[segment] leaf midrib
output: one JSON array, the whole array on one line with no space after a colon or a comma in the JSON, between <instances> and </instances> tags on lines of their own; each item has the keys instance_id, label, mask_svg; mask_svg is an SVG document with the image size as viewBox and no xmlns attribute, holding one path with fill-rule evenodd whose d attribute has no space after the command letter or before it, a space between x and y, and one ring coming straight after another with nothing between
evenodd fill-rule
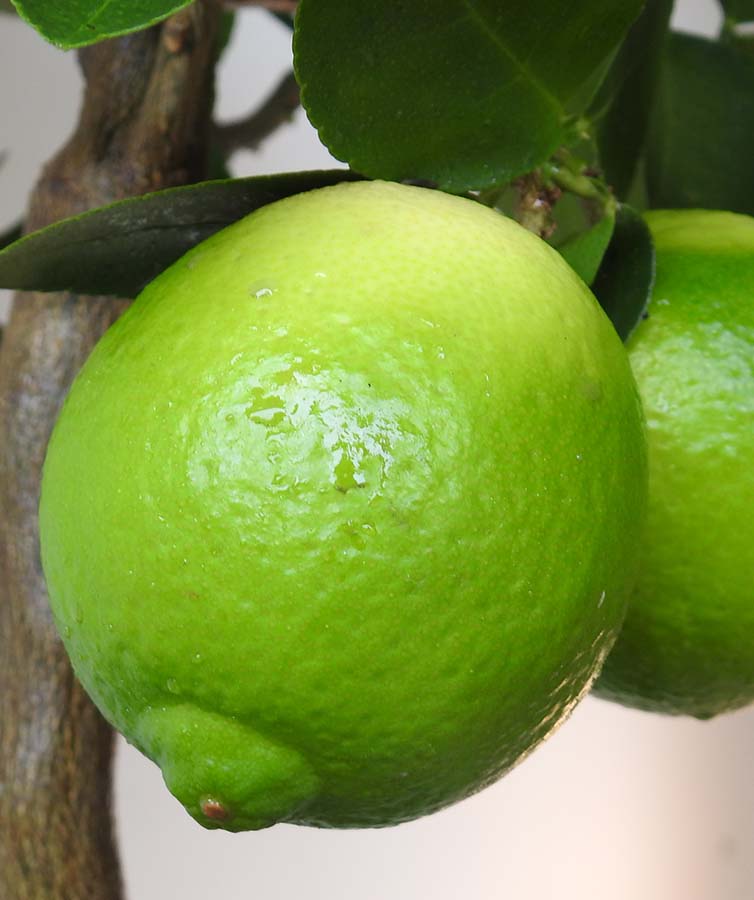
<instances>
[{"instance_id":1,"label":"leaf midrib","mask_svg":"<svg viewBox=\"0 0 754 900\"><path fill-rule=\"evenodd\" d=\"M74 33L74 35L86 35L88 31L88 26L92 25L93 26L98 18L112 5L112 0L104 0L79 27Z\"/></svg>"},{"instance_id":2,"label":"leaf midrib","mask_svg":"<svg viewBox=\"0 0 754 900\"><path fill-rule=\"evenodd\" d=\"M478 26L482 32L493 45L504 54L518 72L526 78L530 85L534 88L553 105L560 107L560 102L544 84L535 76L524 62L518 58L489 25L480 12L474 5L472 0L461 0L461 4L467 11L470 17Z\"/></svg>"}]
</instances>

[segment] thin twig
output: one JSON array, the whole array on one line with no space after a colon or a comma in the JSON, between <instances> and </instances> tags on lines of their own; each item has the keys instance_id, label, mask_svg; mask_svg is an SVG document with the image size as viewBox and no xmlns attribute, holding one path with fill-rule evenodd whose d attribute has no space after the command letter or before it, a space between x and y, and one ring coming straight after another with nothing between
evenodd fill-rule
<instances>
[{"instance_id":1,"label":"thin twig","mask_svg":"<svg viewBox=\"0 0 754 900\"><path fill-rule=\"evenodd\" d=\"M228 124L215 126L215 137L219 150L226 158L238 149L256 149L262 141L291 119L300 102L299 88L292 71L286 74L262 105L246 118Z\"/></svg>"},{"instance_id":2,"label":"thin twig","mask_svg":"<svg viewBox=\"0 0 754 900\"><path fill-rule=\"evenodd\" d=\"M293 14L298 4L298 0L223 0L223 4L226 8L235 9L247 7L260 7L273 12L279 12Z\"/></svg>"}]
</instances>

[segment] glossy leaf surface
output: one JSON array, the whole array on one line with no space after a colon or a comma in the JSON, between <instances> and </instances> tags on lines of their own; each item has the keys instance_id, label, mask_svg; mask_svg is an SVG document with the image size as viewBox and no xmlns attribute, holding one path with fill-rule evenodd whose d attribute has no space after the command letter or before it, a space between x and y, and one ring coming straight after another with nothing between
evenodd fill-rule
<instances>
[{"instance_id":1,"label":"glossy leaf surface","mask_svg":"<svg viewBox=\"0 0 754 900\"><path fill-rule=\"evenodd\" d=\"M754 56L732 43L720 43L685 34L673 34L668 44L657 105L653 117L647 156L647 182L650 204L656 208L699 208L722 209L754 214L754 166L751 161L754 144Z\"/></svg>"},{"instance_id":2,"label":"glossy leaf surface","mask_svg":"<svg viewBox=\"0 0 754 900\"><path fill-rule=\"evenodd\" d=\"M572 238L557 249L564 258L588 286L594 281L609 245L615 229L615 212L610 212L588 230Z\"/></svg>"},{"instance_id":3,"label":"glossy leaf surface","mask_svg":"<svg viewBox=\"0 0 754 900\"><path fill-rule=\"evenodd\" d=\"M88 45L104 39L140 30L160 21L189 4L190 0L129 0L125 2L114 2L108 0L19 0L12 0L20 15L50 42L66 49Z\"/></svg>"},{"instance_id":4,"label":"glossy leaf surface","mask_svg":"<svg viewBox=\"0 0 754 900\"><path fill-rule=\"evenodd\" d=\"M25 237L0 252L0 287L40 291L72 290L81 293L134 297L150 281L193 246L258 208L287 196L357 177L345 169L257 177L206 183L172 189L122 201L61 221Z\"/></svg>"},{"instance_id":5,"label":"glossy leaf surface","mask_svg":"<svg viewBox=\"0 0 754 900\"><path fill-rule=\"evenodd\" d=\"M650 231L641 215L629 206L622 205L618 207L613 235L593 283L592 290L624 342L628 338L644 314L654 285L655 269L655 253Z\"/></svg>"},{"instance_id":6,"label":"glossy leaf surface","mask_svg":"<svg viewBox=\"0 0 754 900\"><path fill-rule=\"evenodd\" d=\"M577 113L572 100L592 93L591 76L610 56L642 6L641 0L576 0L564 6L560 0L402 0L387 4L375 4L369 0L302 0L297 16L294 43L296 74L302 89L302 102L330 152L372 178L428 180L453 193L501 184L540 165L562 141L565 113Z\"/></svg>"},{"instance_id":7,"label":"glossy leaf surface","mask_svg":"<svg viewBox=\"0 0 754 900\"><path fill-rule=\"evenodd\" d=\"M659 79L660 66L674 0L648 0L644 10L627 35L590 110L590 114L595 118L601 165L607 181L619 197L625 198L634 178L641 153L644 148Z\"/></svg>"}]
</instances>

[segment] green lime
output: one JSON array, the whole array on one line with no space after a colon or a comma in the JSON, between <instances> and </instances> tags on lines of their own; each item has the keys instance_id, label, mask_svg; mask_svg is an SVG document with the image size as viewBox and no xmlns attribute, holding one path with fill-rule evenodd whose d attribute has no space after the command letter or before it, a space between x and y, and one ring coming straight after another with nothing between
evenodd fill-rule
<instances>
[{"instance_id":1,"label":"green lime","mask_svg":"<svg viewBox=\"0 0 754 900\"><path fill-rule=\"evenodd\" d=\"M67 399L49 447L40 512L43 558L55 617L81 680L110 721L160 766L170 789L203 825L241 831L282 821L331 826L379 826L405 821L457 801L499 777L557 725L589 687L622 622L645 498L645 442L640 406L625 350L588 290L546 244L477 202L415 187L365 181L323 189L267 206L198 246L151 284L96 348Z\"/></svg>"},{"instance_id":2,"label":"green lime","mask_svg":"<svg viewBox=\"0 0 754 900\"><path fill-rule=\"evenodd\" d=\"M659 211L646 216L657 246L657 276L647 320L638 326L628 348L647 416L650 466L650 502L641 571L624 628L596 689L603 695L640 708L706 718L754 701L754 344L754 219L743 215L705 211Z\"/></svg>"}]
</instances>

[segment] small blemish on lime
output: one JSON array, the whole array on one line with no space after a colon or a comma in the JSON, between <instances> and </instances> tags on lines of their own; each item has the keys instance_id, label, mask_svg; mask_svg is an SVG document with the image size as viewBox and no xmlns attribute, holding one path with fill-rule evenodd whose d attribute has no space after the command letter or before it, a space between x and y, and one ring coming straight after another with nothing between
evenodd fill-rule
<instances>
[{"instance_id":1,"label":"small blemish on lime","mask_svg":"<svg viewBox=\"0 0 754 900\"><path fill-rule=\"evenodd\" d=\"M227 821L231 816L229 809L223 803L216 799L207 797L203 799L200 804L201 811L205 817L214 821Z\"/></svg>"}]
</instances>

